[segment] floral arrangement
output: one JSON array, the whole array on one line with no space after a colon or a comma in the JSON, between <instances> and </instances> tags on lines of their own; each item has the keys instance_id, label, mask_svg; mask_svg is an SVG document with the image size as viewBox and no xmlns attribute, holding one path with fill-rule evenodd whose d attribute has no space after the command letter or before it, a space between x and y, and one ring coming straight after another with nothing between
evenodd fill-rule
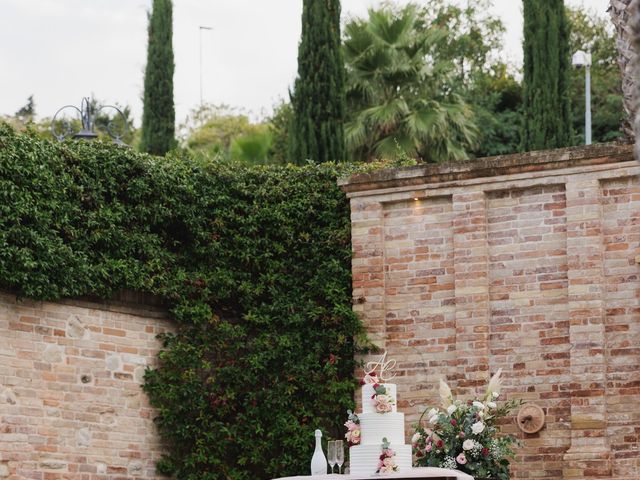
<instances>
[{"instance_id":1,"label":"floral arrangement","mask_svg":"<svg viewBox=\"0 0 640 480\"><path fill-rule=\"evenodd\" d=\"M415 432L411 440L416 466L426 466L457 469L478 478L489 477L504 480L509 480L509 458L514 456L513 447L517 440L511 435L498 436L498 420L506 416L514 408L522 404L522 400L511 400L499 407L496 401L500 394L501 383L499 370L490 380L485 393L481 399L470 400L466 402L455 400L448 385L441 379L439 392L442 404L440 408L432 408L424 411ZM422 420L426 416L426 426Z\"/></svg>"},{"instance_id":2,"label":"floral arrangement","mask_svg":"<svg viewBox=\"0 0 640 480\"><path fill-rule=\"evenodd\" d=\"M373 402L376 412L381 413L387 413L392 411L392 408L395 403L394 399L391 395L387 395L387 390L384 384L380 383L382 379L379 380L375 371L368 371L361 381L361 385L372 384L374 391L374 393L371 398Z\"/></svg>"},{"instance_id":3,"label":"floral arrangement","mask_svg":"<svg viewBox=\"0 0 640 480\"><path fill-rule=\"evenodd\" d=\"M355 413L348 409L348 420L344 424L347 429L345 436L347 442L349 447L360 444L360 422L359 418Z\"/></svg>"},{"instance_id":4,"label":"floral arrangement","mask_svg":"<svg viewBox=\"0 0 640 480\"><path fill-rule=\"evenodd\" d=\"M392 473L398 471L398 467L395 461L395 451L390 448L390 445L386 437L384 437L382 445L382 450L381 454L379 458L378 467L375 473Z\"/></svg>"},{"instance_id":5,"label":"floral arrangement","mask_svg":"<svg viewBox=\"0 0 640 480\"><path fill-rule=\"evenodd\" d=\"M376 412L381 413L387 413L392 411L392 408L395 403L394 398L390 395L386 395L386 386L379 384L373 384L374 392L375 392L372 396Z\"/></svg>"}]
</instances>

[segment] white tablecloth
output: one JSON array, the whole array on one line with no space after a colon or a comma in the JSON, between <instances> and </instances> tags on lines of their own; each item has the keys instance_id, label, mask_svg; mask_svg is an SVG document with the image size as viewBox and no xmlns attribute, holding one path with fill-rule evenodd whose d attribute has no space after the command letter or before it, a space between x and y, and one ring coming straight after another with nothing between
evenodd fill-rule
<instances>
[{"instance_id":1,"label":"white tablecloth","mask_svg":"<svg viewBox=\"0 0 640 480\"><path fill-rule=\"evenodd\" d=\"M369 480L374 479L379 480L383 479L416 478L430 478L445 477L454 478L458 480L473 480L473 477L469 475L456 470L445 469L432 467L419 467L406 471L389 474L378 474L370 476L352 475L343 475L333 474L310 476L300 476L284 477L274 480Z\"/></svg>"}]
</instances>

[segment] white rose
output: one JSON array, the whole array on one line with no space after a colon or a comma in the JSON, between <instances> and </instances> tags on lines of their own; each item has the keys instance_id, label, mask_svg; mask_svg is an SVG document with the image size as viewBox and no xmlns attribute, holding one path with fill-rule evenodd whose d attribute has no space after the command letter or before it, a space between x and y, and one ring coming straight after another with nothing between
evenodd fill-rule
<instances>
[{"instance_id":1,"label":"white rose","mask_svg":"<svg viewBox=\"0 0 640 480\"><path fill-rule=\"evenodd\" d=\"M436 416L438 414L438 410L435 408L431 408L428 413L427 416L430 417Z\"/></svg>"},{"instance_id":2,"label":"white rose","mask_svg":"<svg viewBox=\"0 0 640 480\"><path fill-rule=\"evenodd\" d=\"M494 398L497 398L499 395L499 393L497 392L493 392L492 394Z\"/></svg>"},{"instance_id":3,"label":"white rose","mask_svg":"<svg viewBox=\"0 0 640 480\"><path fill-rule=\"evenodd\" d=\"M485 424L484 423L479 421L479 422L474 423L471 428L473 433L477 435L483 432L485 428Z\"/></svg>"},{"instance_id":4,"label":"white rose","mask_svg":"<svg viewBox=\"0 0 640 480\"><path fill-rule=\"evenodd\" d=\"M438 417L439 416L435 415L431 417L430 416L429 423L434 424L438 421Z\"/></svg>"},{"instance_id":5,"label":"white rose","mask_svg":"<svg viewBox=\"0 0 640 480\"><path fill-rule=\"evenodd\" d=\"M418 432L416 432L412 437L411 442L412 444L416 444L420 439L421 438L421 434Z\"/></svg>"},{"instance_id":6,"label":"white rose","mask_svg":"<svg viewBox=\"0 0 640 480\"><path fill-rule=\"evenodd\" d=\"M487 402L487 406L492 409L496 409L497 408L497 404L495 402L489 401L491 402Z\"/></svg>"},{"instance_id":7,"label":"white rose","mask_svg":"<svg viewBox=\"0 0 640 480\"><path fill-rule=\"evenodd\" d=\"M450 416L451 415L455 412L457 408L456 406L452 404L447 408L447 412Z\"/></svg>"},{"instance_id":8,"label":"white rose","mask_svg":"<svg viewBox=\"0 0 640 480\"><path fill-rule=\"evenodd\" d=\"M481 410L484 409L484 404L478 401L473 401L473 406Z\"/></svg>"},{"instance_id":9,"label":"white rose","mask_svg":"<svg viewBox=\"0 0 640 480\"><path fill-rule=\"evenodd\" d=\"M463 448L463 450L471 450L475 447L475 443L473 440L469 439L468 439L464 441L462 446Z\"/></svg>"}]
</instances>

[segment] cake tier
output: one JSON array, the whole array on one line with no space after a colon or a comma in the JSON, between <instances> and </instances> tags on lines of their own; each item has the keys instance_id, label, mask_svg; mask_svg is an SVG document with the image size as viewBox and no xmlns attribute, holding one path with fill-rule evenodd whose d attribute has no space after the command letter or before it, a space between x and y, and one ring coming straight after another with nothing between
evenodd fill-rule
<instances>
[{"instance_id":1,"label":"cake tier","mask_svg":"<svg viewBox=\"0 0 640 480\"><path fill-rule=\"evenodd\" d=\"M350 474L355 475L371 475L375 474L378 467L379 459L382 452L381 444L377 445L358 445L350 447L349 452L350 457L349 462ZM398 472L406 472L410 470L412 466L412 450L411 445L397 444L391 444L390 448L396 452L395 462L398 467Z\"/></svg>"},{"instance_id":2,"label":"cake tier","mask_svg":"<svg viewBox=\"0 0 640 480\"><path fill-rule=\"evenodd\" d=\"M372 413L376 412L374 400L372 400L372 397L375 393L375 391L372 384L366 384L362 386L362 408L363 413ZM386 394L392 398L393 402L392 409L392 413L397 411L396 384L383 384L386 389Z\"/></svg>"},{"instance_id":3,"label":"cake tier","mask_svg":"<svg viewBox=\"0 0 640 480\"><path fill-rule=\"evenodd\" d=\"M402 444L405 442L404 433L404 414L396 412L383 413L385 414L375 413L363 413L359 415L361 435L361 444L366 445L381 445L385 436L391 444Z\"/></svg>"}]
</instances>

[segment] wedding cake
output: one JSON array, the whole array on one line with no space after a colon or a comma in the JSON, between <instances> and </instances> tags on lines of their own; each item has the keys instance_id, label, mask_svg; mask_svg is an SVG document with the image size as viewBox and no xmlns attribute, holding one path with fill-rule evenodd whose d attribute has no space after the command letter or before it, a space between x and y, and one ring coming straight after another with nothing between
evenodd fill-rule
<instances>
[{"instance_id":1,"label":"wedding cake","mask_svg":"<svg viewBox=\"0 0 640 480\"><path fill-rule=\"evenodd\" d=\"M349 444L350 473L357 475L370 475L378 473L406 472L412 468L412 446L405 444L404 414L397 411L397 402L396 385L387 381L394 377L388 373L395 367L395 361L385 362L386 353L379 362L371 362L366 365L364 377L362 381L362 413L356 415L349 410L349 419L345 424L348 430L345 436Z\"/></svg>"}]
</instances>

